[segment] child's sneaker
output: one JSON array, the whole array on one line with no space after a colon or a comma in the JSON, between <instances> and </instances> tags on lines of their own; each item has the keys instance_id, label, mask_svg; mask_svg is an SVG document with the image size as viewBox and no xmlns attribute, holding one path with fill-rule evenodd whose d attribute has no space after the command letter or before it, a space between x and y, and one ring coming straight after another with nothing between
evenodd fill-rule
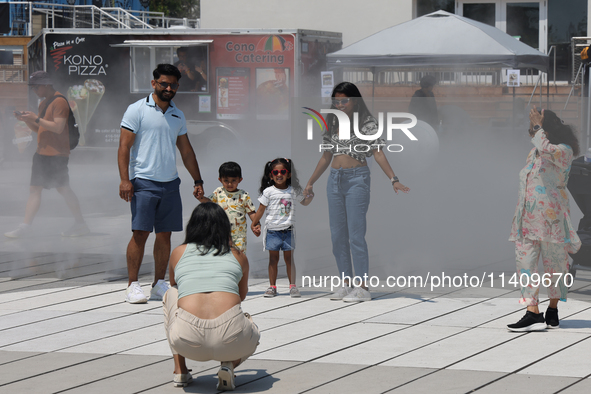
<instances>
[{"instance_id":1,"label":"child's sneaker","mask_svg":"<svg viewBox=\"0 0 591 394\"><path fill-rule=\"evenodd\" d=\"M290 286L290 296L293 298L297 298L301 297L301 294L296 286L294 285L295 286Z\"/></svg>"},{"instance_id":2,"label":"child's sneaker","mask_svg":"<svg viewBox=\"0 0 591 394\"><path fill-rule=\"evenodd\" d=\"M271 286L265 291L264 296L264 297L269 298L275 297L277 295L277 291L276 287Z\"/></svg>"}]
</instances>

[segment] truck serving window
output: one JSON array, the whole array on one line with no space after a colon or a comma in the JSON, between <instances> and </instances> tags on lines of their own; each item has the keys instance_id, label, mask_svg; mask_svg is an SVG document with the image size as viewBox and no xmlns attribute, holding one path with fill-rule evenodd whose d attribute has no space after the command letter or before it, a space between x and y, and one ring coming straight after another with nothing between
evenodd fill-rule
<instances>
[{"instance_id":1,"label":"truck serving window","mask_svg":"<svg viewBox=\"0 0 591 394\"><path fill-rule=\"evenodd\" d=\"M152 72L158 64L165 63L174 64L182 72L177 93L183 93L192 94L209 92L209 45L213 40L189 40L167 41L129 40L119 44L110 45L114 47L129 47L131 58L130 81L130 93L147 93L153 90L151 86Z\"/></svg>"},{"instance_id":2,"label":"truck serving window","mask_svg":"<svg viewBox=\"0 0 591 394\"><path fill-rule=\"evenodd\" d=\"M208 50L207 46L200 46L184 47L181 46L177 47L132 47L131 93L149 92L152 91L151 85L152 75L152 71L156 68L157 64L164 63L174 64L178 68L181 73L178 92L183 93L205 93L209 92L208 80L209 68Z\"/></svg>"}]
</instances>

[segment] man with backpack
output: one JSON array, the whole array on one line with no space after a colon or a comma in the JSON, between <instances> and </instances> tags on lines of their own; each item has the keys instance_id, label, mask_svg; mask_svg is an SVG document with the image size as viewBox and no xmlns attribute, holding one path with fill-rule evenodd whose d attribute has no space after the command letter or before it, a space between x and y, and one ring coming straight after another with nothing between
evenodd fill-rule
<instances>
[{"instance_id":1,"label":"man with backpack","mask_svg":"<svg viewBox=\"0 0 591 394\"><path fill-rule=\"evenodd\" d=\"M48 74L43 71L37 71L30 76L29 85L39 98L45 99L39 104L39 115L29 111L15 112L16 119L25 122L32 131L37 133L37 150L33 158L30 192L26 207L24 222L20 224L18 228L3 235L10 238L17 238L25 236L29 233L32 222L40 206L43 189L55 188L63 196L68 207L74 216L75 222L70 228L62 232L62 236L69 237L82 236L90 232L82 216L79 204L79 200L69 185L68 163L71 145L70 140L69 120L71 112L67 99L53 88L53 84Z\"/></svg>"}]
</instances>

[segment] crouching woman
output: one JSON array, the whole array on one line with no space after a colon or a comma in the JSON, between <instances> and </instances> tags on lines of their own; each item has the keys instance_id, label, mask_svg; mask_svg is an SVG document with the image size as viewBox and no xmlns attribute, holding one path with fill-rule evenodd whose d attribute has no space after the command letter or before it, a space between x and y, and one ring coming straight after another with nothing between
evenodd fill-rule
<instances>
[{"instance_id":1,"label":"crouching woman","mask_svg":"<svg viewBox=\"0 0 591 394\"><path fill-rule=\"evenodd\" d=\"M231 246L232 239L230 223L224 210L214 203L204 203L195 208L187 225L185 242L171 252L169 281L173 287L167 291L163 299L166 335L174 357L175 366L173 384L178 387L184 387L192 380L192 376L186 365L185 358L198 361L216 360L222 362L218 374L218 390L231 390L235 389L234 376L234 369L254 353L259 342L260 333L250 316L242 311L240 302L245 299L248 289L249 264L246 256Z\"/></svg>"}]
</instances>

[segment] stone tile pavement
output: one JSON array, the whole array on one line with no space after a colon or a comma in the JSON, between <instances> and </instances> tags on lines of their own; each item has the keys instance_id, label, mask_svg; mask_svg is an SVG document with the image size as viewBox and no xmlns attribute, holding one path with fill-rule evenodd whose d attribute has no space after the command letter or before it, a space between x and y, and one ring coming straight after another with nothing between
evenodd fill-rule
<instances>
[{"instance_id":1,"label":"stone tile pavement","mask_svg":"<svg viewBox=\"0 0 591 394\"><path fill-rule=\"evenodd\" d=\"M262 332L261 343L256 353L237 370L237 392L304 393L469 393L533 392L540 393L590 393L591 386L591 274L579 271L568 302L560 304L561 329L535 333L510 333L504 326L522 317L523 310L516 301L517 291L511 288L442 288L431 291L408 287L374 292L374 301L356 304L329 301L328 289L304 288L302 299L287 297L287 281L279 282L280 297L264 299L265 279L253 279L243 309L251 313ZM217 364L188 361L195 381L184 389L174 388L171 383L173 365L165 337L160 302L132 306L123 302L126 284L124 264L120 257L98 253L29 252L18 249L18 242L0 240L0 372L0 391L8 393L215 393ZM143 266L141 281L147 294L151 277L149 255Z\"/></svg>"},{"instance_id":2,"label":"stone tile pavement","mask_svg":"<svg viewBox=\"0 0 591 394\"><path fill-rule=\"evenodd\" d=\"M520 393L525 392L579 394L591 393L591 272L579 271L567 303L560 303L561 329L535 333L510 333L504 325L517 321L525 311L517 302L518 291L512 287L446 288L373 288L374 301L357 304L329 301L329 288L305 287L299 300L288 298L286 279L279 280L281 296L264 299L266 256L249 243L249 258L252 265L250 291L242 309L252 314L263 335L257 352L237 370L237 392L309 393ZM107 165L88 175L81 166L72 173L78 183L91 178L95 188L77 188L92 234L75 239L61 238L58 233L69 225L68 213L56 193L46 193L32 236L21 240L0 239L0 393L211 393L215 392L217 363L189 362L195 381L183 390L171 386L173 365L165 337L160 302L129 306L123 301L126 284L125 248L129 239L129 212L116 196L116 171ZM2 233L20 223L30 165L1 170L0 216ZM328 245L311 245L319 258L305 269L318 275L335 272ZM147 294L153 263L148 244L140 279ZM512 263L506 260L486 265L488 272L512 274ZM182 243L181 233L173 235L173 245ZM216 174L217 168L210 168L207 173ZM18 172L14 180L7 175ZM543 298L542 311L548 302Z\"/></svg>"}]
</instances>

